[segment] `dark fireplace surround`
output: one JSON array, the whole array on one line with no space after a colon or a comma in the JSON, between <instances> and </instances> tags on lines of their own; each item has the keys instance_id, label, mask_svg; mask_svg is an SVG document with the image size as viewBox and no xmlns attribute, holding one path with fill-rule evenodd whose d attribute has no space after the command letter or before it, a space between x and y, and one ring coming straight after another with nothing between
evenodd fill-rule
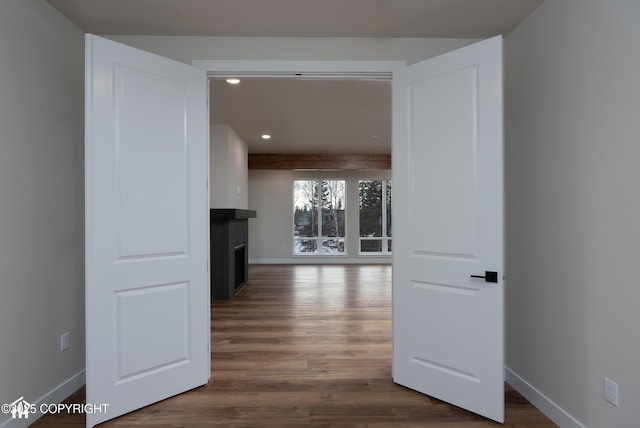
<instances>
[{"instance_id":1,"label":"dark fireplace surround","mask_svg":"<svg viewBox=\"0 0 640 428\"><path fill-rule=\"evenodd\" d=\"M256 211L240 209L210 209L211 283L211 298L217 300L230 300L246 284L248 277L248 218L256 218Z\"/></svg>"}]
</instances>

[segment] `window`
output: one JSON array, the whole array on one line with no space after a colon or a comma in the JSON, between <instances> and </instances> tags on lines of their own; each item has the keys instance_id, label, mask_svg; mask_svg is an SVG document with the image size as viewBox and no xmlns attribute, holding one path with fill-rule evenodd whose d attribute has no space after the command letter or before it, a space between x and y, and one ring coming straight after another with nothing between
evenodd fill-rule
<instances>
[{"instance_id":1,"label":"window","mask_svg":"<svg viewBox=\"0 0 640 428\"><path fill-rule=\"evenodd\" d=\"M359 234L360 238L360 254L381 255L386 255L391 254L392 248L391 207L391 180L359 180L359 198L360 230Z\"/></svg>"},{"instance_id":2,"label":"window","mask_svg":"<svg viewBox=\"0 0 640 428\"><path fill-rule=\"evenodd\" d=\"M345 254L345 180L294 180L294 223L293 227L294 249L294 254L320 254L324 255Z\"/></svg>"}]
</instances>

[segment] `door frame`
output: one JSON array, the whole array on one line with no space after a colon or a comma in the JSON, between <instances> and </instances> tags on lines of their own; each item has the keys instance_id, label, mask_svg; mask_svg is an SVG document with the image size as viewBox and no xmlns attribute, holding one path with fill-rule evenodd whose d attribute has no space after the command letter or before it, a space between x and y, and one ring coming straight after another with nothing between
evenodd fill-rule
<instances>
[{"instance_id":1,"label":"door frame","mask_svg":"<svg viewBox=\"0 0 640 428\"><path fill-rule=\"evenodd\" d=\"M208 78L219 77L287 78L348 79L392 79L392 72L407 65L407 61L355 61L341 60L335 61L313 60L193 60L191 65L206 70Z\"/></svg>"}]
</instances>

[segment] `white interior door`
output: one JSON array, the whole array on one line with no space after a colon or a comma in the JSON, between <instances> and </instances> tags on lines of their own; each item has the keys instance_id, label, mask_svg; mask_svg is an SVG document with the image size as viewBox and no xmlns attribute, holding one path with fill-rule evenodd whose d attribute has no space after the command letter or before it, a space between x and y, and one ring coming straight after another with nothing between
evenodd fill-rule
<instances>
[{"instance_id":1,"label":"white interior door","mask_svg":"<svg viewBox=\"0 0 640 428\"><path fill-rule=\"evenodd\" d=\"M210 312L208 264L209 242L207 81L205 71L88 34L86 38L86 126L85 164L86 190L86 403L107 403L107 414L87 414L87 425L91 426L206 383L210 372Z\"/></svg>"},{"instance_id":2,"label":"white interior door","mask_svg":"<svg viewBox=\"0 0 640 428\"><path fill-rule=\"evenodd\" d=\"M498 36L400 70L393 74L393 183L394 187L393 310L393 376L395 382L500 422L504 420L503 339L503 126L502 39ZM496 272L495 283L471 276L485 276L485 271Z\"/></svg>"}]
</instances>

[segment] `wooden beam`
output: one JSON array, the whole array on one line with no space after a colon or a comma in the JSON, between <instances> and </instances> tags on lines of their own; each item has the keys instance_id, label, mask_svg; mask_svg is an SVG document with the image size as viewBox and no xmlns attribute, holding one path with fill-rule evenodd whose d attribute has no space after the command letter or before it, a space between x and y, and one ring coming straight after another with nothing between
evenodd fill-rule
<instances>
[{"instance_id":1,"label":"wooden beam","mask_svg":"<svg viewBox=\"0 0 640 428\"><path fill-rule=\"evenodd\" d=\"M250 153L248 157L248 169L268 169L291 170L297 169L322 170L391 170L391 154L274 154Z\"/></svg>"}]
</instances>

